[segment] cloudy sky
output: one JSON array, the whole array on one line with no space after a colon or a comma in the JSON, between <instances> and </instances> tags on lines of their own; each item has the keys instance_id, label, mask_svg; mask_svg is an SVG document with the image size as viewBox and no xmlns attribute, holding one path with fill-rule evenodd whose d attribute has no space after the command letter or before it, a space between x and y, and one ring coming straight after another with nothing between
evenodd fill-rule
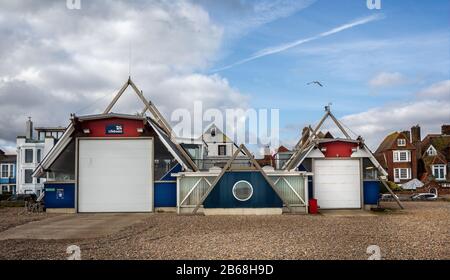
<instances>
[{"instance_id":1,"label":"cloudy sky","mask_svg":"<svg viewBox=\"0 0 450 280\"><path fill-rule=\"evenodd\" d=\"M81 9L67 9L66 0L24 1L0 0L0 148L13 152L16 135L24 135L24 123L30 115L38 126L67 125L70 113L88 114L101 112L131 73L133 80L167 117L177 108L191 108L195 100L202 100L205 108L276 108L280 110L280 134L282 143L289 145L296 143L303 125L316 123L323 114L323 106L332 102L332 110L354 134L362 135L373 149L385 135L391 131L407 129L419 123L423 129L422 133L439 132L441 124L450 122L450 2L446 0L423 1L403 0L382 0L381 10L368 10L365 0L265 0L131 1L81 0ZM113 111L135 113L142 108L133 94L127 94ZM324 84L323 88L306 83L317 79Z\"/></svg>"}]
</instances>

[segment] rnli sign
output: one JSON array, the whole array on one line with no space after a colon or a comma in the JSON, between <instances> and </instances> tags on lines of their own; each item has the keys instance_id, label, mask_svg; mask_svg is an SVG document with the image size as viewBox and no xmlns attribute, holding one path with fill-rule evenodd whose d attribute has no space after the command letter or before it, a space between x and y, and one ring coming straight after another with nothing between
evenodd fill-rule
<instances>
[{"instance_id":1,"label":"rnli sign","mask_svg":"<svg viewBox=\"0 0 450 280\"><path fill-rule=\"evenodd\" d=\"M123 134L123 126L120 124L110 124L106 126L106 134Z\"/></svg>"}]
</instances>

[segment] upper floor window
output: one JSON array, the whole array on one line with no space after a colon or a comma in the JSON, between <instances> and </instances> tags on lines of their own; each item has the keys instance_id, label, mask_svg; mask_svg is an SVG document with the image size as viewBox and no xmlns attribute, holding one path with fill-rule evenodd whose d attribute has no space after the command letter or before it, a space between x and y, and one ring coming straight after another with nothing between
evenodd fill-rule
<instances>
[{"instance_id":1,"label":"upper floor window","mask_svg":"<svg viewBox=\"0 0 450 280\"><path fill-rule=\"evenodd\" d=\"M10 178L14 177L14 165L12 164L4 164L0 165L0 177L3 178Z\"/></svg>"},{"instance_id":2,"label":"upper floor window","mask_svg":"<svg viewBox=\"0 0 450 280\"><path fill-rule=\"evenodd\" d=\"M437 164L439 165L434 165L432 166L432 170L433 176L434 176L436 180L445 180L446 178L446 166L443 164Z\"/></svg>"},{"instance_id":3,"label":"upper floor window","mask_svg":"<svg viewBox=\"0 0 450 280\"><path fill-rule=\"evenodd\" d=\"M430 146L427 150L426 152L428 156L433 156L437 155L437 151L436 150L431 144Z\"/></svg>"},{"instance_id":4,"label":"upper floor window","mask_svg":"<svg viewBox=\"0 0 450 280\"><path fill-rule=\"evenodd\" d=\"M398 139L397 140L397 146L406 146L406 139L400 138Z\"/></svg>"},{"instance_id":5,"label":"upper floor window","mask_svg":"<svg viewBox=\"0 0 450 280\"><path fill-rule=\"evenodd\" d=\"M393 151L393 161L396 162L410 162L411 160L411 152L408 150L404 151Z\"/></svg>"},{"instance_id":6,"label":"upper floor window","mask_svg":"<svg viewBox=\"0 0 450 280\"><path fill-rule=\"evenodd\" d=\"M25 149L25 163L33 163L33 149Z\"/></svg>"},{"instance_id":7,"label":"upper floor window","mask_svg":"<svg viewBox=\"0 0 450 280\"><path fill-rule=\"evenodd\" d=\"M226 145L218 145L218 155L221 156L226 156Z\"/></svg>"}]
</instances>

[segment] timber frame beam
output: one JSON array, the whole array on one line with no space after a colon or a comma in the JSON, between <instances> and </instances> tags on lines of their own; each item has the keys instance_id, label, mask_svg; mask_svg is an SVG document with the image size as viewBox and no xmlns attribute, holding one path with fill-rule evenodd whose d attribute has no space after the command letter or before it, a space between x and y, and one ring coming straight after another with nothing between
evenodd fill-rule
<instances>
[{"instance_id":1,"label":"timber frame beam","mask_svg":"<svg viewBox=\"0 0 450 280\"><path fill-rule=\"evenodd\" d=\"M142 92L129 77L126 83L122 87L105 110L103 114L108 114L123 94L130 85L141 101L144 103L145 107L141 115L144 116L147 111L151 112L152 117L156 122L163 130L167 134L178 150L188 162L193 171L199 171L197 166L185 150L181 146L176 140L176 138L173 134L172 128L156 107L152 102L147 100Z\"/></svg>"},{"instance_id":2,"label":"timber frame beam","mask_svg":"<svg viewBox=\"0 0 450 280\"><path fill-rule=\"evenodd\" d=\"M289 171L296 167L295 166L297 159L307 146L309 146L323 124L329 116L332 120L344 135L347 139L351 139L350 135L347 132L342 125L332 113L330 107L331 106L326 106L324 115L321 119L318 124L304 143L301 142L306 135L306 131L302 136L298 142L295 146L295 151L283 167L283 169L287 169ZM310 127L308 131L311 131Z\"/></svg>"}]
</instances>

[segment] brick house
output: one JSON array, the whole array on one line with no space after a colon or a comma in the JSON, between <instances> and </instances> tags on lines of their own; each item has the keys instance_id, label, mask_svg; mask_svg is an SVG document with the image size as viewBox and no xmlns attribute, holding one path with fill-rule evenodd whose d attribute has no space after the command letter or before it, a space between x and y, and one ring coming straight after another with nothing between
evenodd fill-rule
<instances>
[{"instance_id":1,"label":"brick house","mask_svg":"<svg viewBox=\"0 0 450 280\"><path fill-rule=\"evenodd\" d=\"M415 144L420 140L420 134L418 140L413 126L412 133L413 131L413 141L411 141L411 135L409 131L399 132L394 132L387 136L386 136L375 152L375 156L382 166L388 173L388 180L392 181L400 185L409 181L412 179L417 178L417 149Z\"/></svg>"},{"instance_id":2,"label":"brick house","mask_svg":"<svg viewBox=\"0 0 450 280\"><path fill-rule=\"evenodd\" d=\"M450 137L450 125L442 125L441 134L429 134L420 142L420 154L419 165L420 163L419 175L420 179L425 183L430 181L434 181L446 187L450 187Z\"/></svg>"}]
</instances>

